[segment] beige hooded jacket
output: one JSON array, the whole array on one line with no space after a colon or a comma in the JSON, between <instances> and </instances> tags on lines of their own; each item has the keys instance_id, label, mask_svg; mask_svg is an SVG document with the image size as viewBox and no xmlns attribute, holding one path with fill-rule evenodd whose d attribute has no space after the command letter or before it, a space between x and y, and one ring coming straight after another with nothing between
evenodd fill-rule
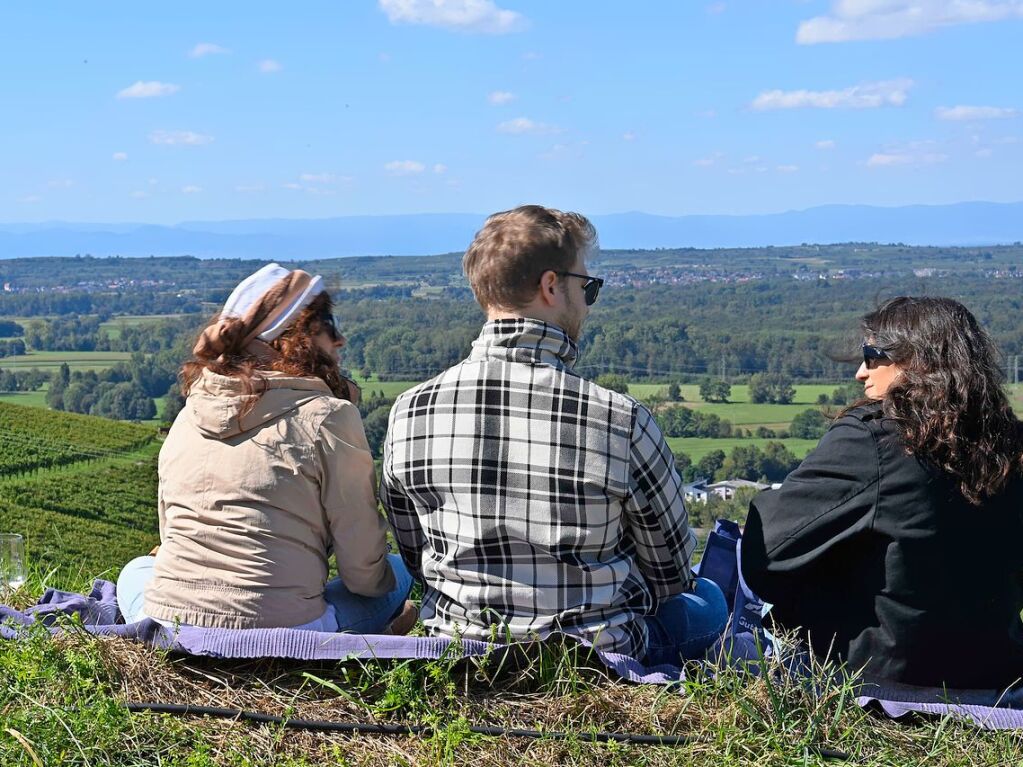
<instances>
[{"instance_id":1,"label":"beige hooded jacket","mask_svg":"<svg viewBox=\"0 0 1023 767\"><path fill-rule=\"evenodd\" d=\"M352 403L335 398L322 380L265 372L270 387L260 395L247 395L240 380L205 372L193 387L159 454L159 512L161 547L156 557L155 576L145 589L145 613L153 618L207 627L258 628L297 626L318 619L327 609L322 594L328 571L328 553L335 551L340 577L351 592L378 597L395 588L395 578L386 557L385 523L377 510L373 462L358 410ZM244 407L255 399L255 405L243 415Z\"/></svg>"}]
</instances>

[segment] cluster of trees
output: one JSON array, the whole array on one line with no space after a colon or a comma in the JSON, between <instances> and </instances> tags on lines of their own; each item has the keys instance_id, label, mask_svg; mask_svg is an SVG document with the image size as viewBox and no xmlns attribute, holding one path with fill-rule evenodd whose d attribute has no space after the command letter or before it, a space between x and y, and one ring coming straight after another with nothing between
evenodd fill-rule
<instances>
[{"instance_id":1,"label":"cluster of trees","mask_svg":"<svg viewBox=\"0 0 1023 767\"><path fill-rule=\"evenodd\" d=\"M831 421L819 409L811 408L801 412L794 417L788 430L789 436L802 439L820 439L830 426Z\"/></svg>"},{"instance_id":2,"label":"cluster of trees","mask_svg":"<svg viewBox=\"0 0 1023 767\"><path fill-rule=\"evenodd\" d=\"M34 319L27 324L24 333L25 344L31 349L41 351L96 351L101 319L95 316L68 315L57 317L51 320Z\"/></svg>"},{"instance_id":3,"label":"cluster of trees","mask_svg":"<svg viewBox=\"0 0 1023 767\"><path fill-rule=\"evenodd\" d=\"M858 382L852 381L835 389L830 396L823 393L818 396L817 404L822 405L831 405L841 407L847 406L863 399L863 386Z\"/></svg>"},{"instance_id":4,"label":"cluster of trees","mask_svg":"<svg viewBox=\"0 0 1023 767\"><path fill-rule=\"evenodd\" d=\"M715 481L730 479L744 479L752 481L773 482L780 482L801 462L782 442L770 441L762 448L756 445L742 445L734 447L727 456L723 450L714 450L694 464L685 454L679 453L675 456L676 466L685 482L692 482L704 478Z\"/></svg>"},{"instance_id":5,"label":"cluster of trees","mask_svg":"<svg viewBox=\"0 0 1023 767\"><path fill-rule=\"evenodd\" d=\"M10 320L0 320L0 338L10 338L23 336L24 331L23 326L17 322Z\"/></svg>"},{"instance_id":6,"label":"cluster of trees","mask_svg":"<svg viewBox=\"0 0 1023 767\"><path fill-rule=\"evenodd\" d=\"M757 373L750 376L749 383L749 396L751 402L756 403L790 404L795 396L795 389L792 384L792 378L782 373Z\"/></svg>"},{"instance_id":7,"label":"cluster of trees","mask_svg":"<svg viewBox=\"0 0 1023 767\"><path fill-rule=\"evenodd\" d=\"M25 354L27 349L24 341L21 338L17 339L4 340L0 341L0 358Z\"/></svg>"},{"instance_id":8,"label":"cluster of trees","mask_svg":"<svg viewBox=\"0 0 1023 767\"><path fill-rule=\"evenodd\" d=\"M102 371L71 371L65 362L52 376L46 396L47 405L56 410L101 416L121 420L149 420L156 416L155 398L165 396L175 383L178 367L183 357L170 350L157 354L134 353L129 360Z\"/></svg>"},{"instance_id":9,"label":"cluster of trees","mask_svg":"<svg viewBox=\"0 0 1023 767\"><path fill-rule=\"evenodd\" d=\"M704 380L700 385L699 390L700 397L707 402L718 402L725 403L729 401L731 396L731 385L725 381Z\"/></svg>"},{"instance_id":10,"label":"cluster of trees","mask_svg":"<svg viewBox=\"0 0 1023 767\"><path fill-rule=\"evenodd\" d=\"M658 407L654 412L654 417L662 431L667 437L705 437L718 438L729 437L733 435L733 428L731 422L715 414L692 409L684 406Z\"/></svg>"},{"instance_id":11,"label":"cluster of trees","mask_svg":"<svg viewBox=\"0 0 1023 767\"><path fill-rule=\"evenodd\" d=\"M385 397L380 391L375 391L368 394L364 394L358 405L369 445L375 458L381 458L383 445L386 434L390 411L395 399Z\"/></svg>"},{"instance_id":12,"label":"cluster of trees","mask_svg":"<svg viewBox=\"0 0 1023 767\"><path fill-rule=\"evenodd\" d=\"M181 342L184 336L198 331L200 321L198 315L188 315L137 324L125 324L116 328L116 332L112 334L101 327L101 318L97 316L68 315L46 320L33 318L25 328L21 354L25 347L39 351L113 351L153 353L168 349Z\"/></svg>"},{"instance_id":13,"label":"cluster of trees","mask_svg":"<svg viewBox=\"0 0 1023 767\"><path fill-rule=\"evenodd\" d=\"M29 370L14 370L8 369L0 370L0 391L7 392L19 392L36 391L51 379L49 374L37 368L33 368Z\"/></svg>"}]
</instances>

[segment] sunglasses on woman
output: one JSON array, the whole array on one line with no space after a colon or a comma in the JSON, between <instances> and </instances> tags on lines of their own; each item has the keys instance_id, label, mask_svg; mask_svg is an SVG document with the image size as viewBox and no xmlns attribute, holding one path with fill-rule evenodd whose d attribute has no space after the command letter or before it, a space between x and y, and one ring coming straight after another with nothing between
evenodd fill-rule
<instances>
[{"instance_id":1,"label":"sunglasses on woman","mask_svg":"<svg viewBox=\"0 0 1023 767\"><path fill-rule=\"evenodd\" d=\"M596 277L564 271L557 271L556 274L560 276L570 276L579 278L584 280L582 287L584 291L584 299L587 306L590 306L594 304L604 283L604 279Z\"/></svg>"},{"instance_id":2,"label":"sunglasses on woman","mask_svg":"<svg viewBox=\"0 0 1023 767\"><path fill-rule=\"evenodd\" d=\"M891 358L883 348L863 342L862 346L863 360L869 369L875 367L879 364L888 364L892 362Z\"/></svg>"},{"instance_id":3,"label":"sunglasses on woman","mask_svg":"<svg viewBox=\"0 0 1023 767\"><path fill-rule=\"evenodd\" d=\"M332 314L324 314L318 318L322 329L328 335L333 343L341 340L342 336L340 331L337 326L337 318Z\"/></svg>"}]
</instances>

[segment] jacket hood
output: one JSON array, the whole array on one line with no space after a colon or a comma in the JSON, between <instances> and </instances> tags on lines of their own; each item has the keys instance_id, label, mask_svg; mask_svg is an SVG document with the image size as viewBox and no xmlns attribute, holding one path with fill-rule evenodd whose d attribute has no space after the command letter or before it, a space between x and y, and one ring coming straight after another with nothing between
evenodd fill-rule
<instances>
[{"instance_id":1,"label":"jacket hood","mask_svg":"<svg viewBox=\"0 0 1023 767\"><path fill-rule=\"evenodd\" d=\"M260 371L259 375L266 383L266 390L255 394L247 394L242 381L237 378L215 374L205 370L193 386L186 401L186 406L198 430L206 436L219 439L227 439L254 429L324 395L333 396L325 382L316 377L297 377L271 371Z\"/></svg>"}]
</instances>

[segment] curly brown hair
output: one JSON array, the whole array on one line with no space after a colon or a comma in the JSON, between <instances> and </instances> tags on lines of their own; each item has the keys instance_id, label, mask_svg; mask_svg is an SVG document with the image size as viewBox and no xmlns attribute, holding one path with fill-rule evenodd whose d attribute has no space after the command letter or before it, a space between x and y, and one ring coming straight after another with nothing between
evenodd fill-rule
<instances>
[{"instance_id":1,"label":"curly brown hair","mask_svg":"<svg viewBox=\"0 0 1023 767\"><path fill-rule=\"evenodd\" d=\"M265 379L259 371L270 370L296 376L317 377L324 381L336 397L349 398L348 386L340 372L337 359L321 350L315 342L315 335L332 326L333 301L327 292L321 292L300 313L293 323L277 338L268 344L274 353L265 358L239 347L246 332L242 319L232 318L223 321L224 327L220 335L228 341L225 353L217 355L200 347L193 352L193 357L182 365L180 375L182 392L186 396L205 370L242 380L248 393L252 394L264 391ZM220 317L214 317L209 324L221 323Z\"/></svg>"},{"instance_id":2,"label":"curly brown hair","mask_svg":"<svg viewBox=\"0 0 1023 767\"><path fill-rule=\"evenodd\" d=\"M1023 434L1003 388L1004 378L995 344L968 309L957 301L948 298L903 296L891 299L861 319L864 337L883 350L902 370L881 401L884 415L894 420L909 451L955 477L963 497L974 506L999 493L1011 479L1023 470Z\"/></svg>"}]
</instances>

